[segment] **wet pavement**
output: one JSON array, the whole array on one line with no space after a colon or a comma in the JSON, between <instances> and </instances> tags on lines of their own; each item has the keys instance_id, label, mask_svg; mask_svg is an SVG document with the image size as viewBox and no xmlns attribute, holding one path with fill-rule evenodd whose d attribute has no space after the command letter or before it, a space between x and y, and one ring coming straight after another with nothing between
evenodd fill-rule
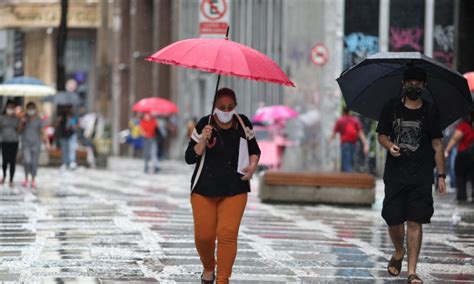
<instances>
[{"instance_id":1,"label":"wet pavement","mask_svg":"<svg viewBox=\"0 0 474 284\"><path fill-rule=\"evenodd\" d=\"M74 172L48 168L40 168L39 190L22 189L19 185L12 189L4 186L0 192L0 282L49 283L173 283L192 282L197 283L202 269L194 247L192 219L189 201L189 181L192 168L180 162L164 162L162 171L156 175L141 174L142 161L112 158L109 162L111 170L78 169ZM272 205L260 203L255 189L250 196L239 238L239 252L234 268L232 283L318 283L322 282L363 283L406 283L406 261L400 277L390 277L386 271L386 265L393 251L380 212L383 185L378 181L377 201L372 208L298 205ZM435 214L430 225L424 226L424 240L418 271L426 283L474 283L474 205L455 205L453 192L443 197L436 197ZM455 212L461 217L459 222L452 216ZM21 180L21 169L16 180Z\"/></svg>"}]
</instances>

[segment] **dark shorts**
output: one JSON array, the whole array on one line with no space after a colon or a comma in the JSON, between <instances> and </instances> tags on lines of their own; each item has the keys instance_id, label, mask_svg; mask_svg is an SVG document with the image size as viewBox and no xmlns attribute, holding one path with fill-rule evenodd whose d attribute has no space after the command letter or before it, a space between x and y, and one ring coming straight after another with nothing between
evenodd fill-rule
<instances>
[{"instance_id":1,"label":"dark shorts","mask_svg":"<svg viewBox=\"0 0 474 284\"><path fill-rule=\"evenodd\" d=\"M423 224L425 223L429 223L434 211L433 207L432 184L426 184L410 185L385 181L385 197L383 203L382 216L389 226L402 224L406 221L411 221Z\"/></svg>"}]
</instances>

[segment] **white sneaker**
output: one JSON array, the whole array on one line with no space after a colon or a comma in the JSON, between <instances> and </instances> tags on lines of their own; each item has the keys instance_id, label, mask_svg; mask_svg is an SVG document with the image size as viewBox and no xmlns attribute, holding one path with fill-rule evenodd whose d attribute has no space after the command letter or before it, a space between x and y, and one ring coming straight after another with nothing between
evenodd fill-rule
<instances>
[{"instance_id":1,"label":"white sneaker","mask_svg":"<svg viewBox=\"0 0 474 284\"><path fill-rule=\"evenodd\" d=\"M67 165L66 164L62 164L60 167L61 172L62 171L65 171L67 169Z\"/></svg>"},{"instance_id":2,"label":"white sneaker","mask_svg":"<svg viewBox=\"0 0 474 284\"><path fill-rule=\"evenodd\" d=\"M74 170L77 169L77 163L74 162L70 164L70 169Z\"/></svg>"}]
</instances>

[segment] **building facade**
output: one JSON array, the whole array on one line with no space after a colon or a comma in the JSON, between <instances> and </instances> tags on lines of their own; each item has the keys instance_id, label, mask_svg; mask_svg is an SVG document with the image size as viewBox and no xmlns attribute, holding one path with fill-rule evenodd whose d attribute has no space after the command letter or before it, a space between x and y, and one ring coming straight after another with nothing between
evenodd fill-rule
<instances>
[{"instance_id":1,"label":"building facade","mask_svg":"<svg viewBox=\"0 0 474 284\"><path fill-rule=\"evenodd\" d=\"M343 70L355 64L367 56L379 51L420 51L462 72L474 69L474 61L472 53L473 37L474 2L466 0L210 0L214 4L225 3L228 9L231 39L256 49L272 58L289 76L297 88L292 88L223 76L220 86L234 88L238 98L238 111L250 116L262 105L286 104L301 112L300 118L289 123L287 130L289 138L298 142L297 146L288 148L284 158L284 170L330 171L339 169L339 147L327 143L336 119L341 114L342 96L335 80ZM169 157L181 159L187 139L184 125L188 119L209 114L217 80L217 75L147 62L144 59L166 45L182 39L199 37L199 16L202 0L78 0L70 2L69 32L66 55L67 61L66 68L68 76L81 82L88 110L99 111L106 116L110 125L113 154L126 154L126 147L120 144L118 132L128 127L132 104L144 97L162 97L178 103L181 112L171 120L178 127L172 138L173 147L168 148ZM0 76L6 79L15 75L29 75L37 77L54 86L55 82L55 40L59 18L59 1L16 1L0 0L0 65L4 63ZM371 154L372 170L380 173L384 150L374 147ZM372 144L376 145L373 122L364 120L365 131L369 133Z\"/></svg>"}]
</instances>

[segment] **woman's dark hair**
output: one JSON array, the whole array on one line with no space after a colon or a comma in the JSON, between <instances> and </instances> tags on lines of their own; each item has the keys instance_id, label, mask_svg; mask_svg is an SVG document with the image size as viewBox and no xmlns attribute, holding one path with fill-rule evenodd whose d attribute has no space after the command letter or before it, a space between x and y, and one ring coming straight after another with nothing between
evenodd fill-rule
<instances>
[{"instance_id":1,"label":"woman's dark hair","mask_svg":"<svg viewBox=\"0 0 474 284\"><path fill-rule=\"evenodd\" d=\"M6 111L9 106L13 105L13 107L15 107L18 105L14 102L16 101L10 100L8 100L5 105L5 107L3 111L3 114L6 114Z\"/></svg>"},{"instance_id":2,"label":"woman's dark hair","mask_svg":"<svg viewBox=\"0 0 474 284\"><path fill-rule=\"evenodd\" d=\"M28 102L26 106L26 110L27 109L31 107L36 109L36 104L33 102Z\"/></svg>"},{"instance_id":3,"label":"woman's dark hair","mask_svg":"<svg viewBox=\"0 0 474 284\"><path fill-rule=\"evenodd\" d=\"M230 97L235 101L233 102L237 103L237 101L235 93L232 89L228 88L222 88L217 91L215 101L216 101L220 98L226 96Z\"/></svg>"}]
</instances>

